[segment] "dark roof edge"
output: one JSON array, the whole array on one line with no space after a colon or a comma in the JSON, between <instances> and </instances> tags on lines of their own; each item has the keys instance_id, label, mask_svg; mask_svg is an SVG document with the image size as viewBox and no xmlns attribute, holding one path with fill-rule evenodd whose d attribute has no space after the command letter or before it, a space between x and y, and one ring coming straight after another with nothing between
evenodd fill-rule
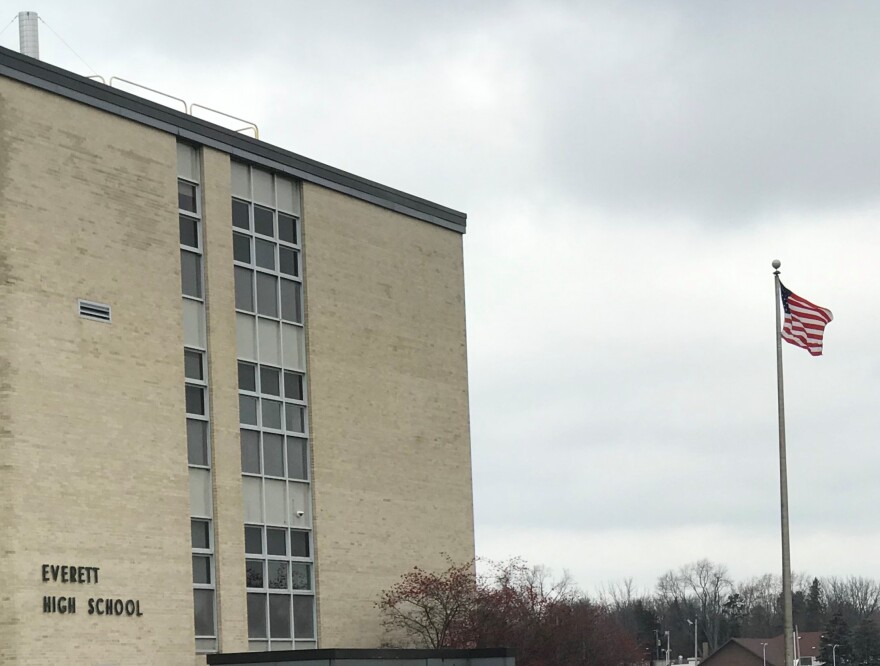
<instances>
[{"instance_id":1,"label":"dark roof edge","mask_svg":"<svg viewBox=\"0 0 880 666\"><path fill-rule=\"evenodd\" d=\"M207 663L212 666L228 664L233 665L267 663L276 663L288 661L337 660L365 660L382 659L392 661L396 659L425 659L500 658L515 657L515 650L511 648L442 649L352 649L331 648L325 649L290 650L266 652L224 653L207 655Z\"/></svg>"},{"instance_id":2,"label":"dark roof edge","mask_svg":"<svg viewBox=\"0 0 880 666\"><path fill-rule=\"evenodd\" d=\"M244 161L263 166L292 176L460 233L466 230L466 214L329 166L190 115L111 87L5 48L0 47L0 75L169 133L186 140L221 150Z\"/></svg>"}]
</instances>

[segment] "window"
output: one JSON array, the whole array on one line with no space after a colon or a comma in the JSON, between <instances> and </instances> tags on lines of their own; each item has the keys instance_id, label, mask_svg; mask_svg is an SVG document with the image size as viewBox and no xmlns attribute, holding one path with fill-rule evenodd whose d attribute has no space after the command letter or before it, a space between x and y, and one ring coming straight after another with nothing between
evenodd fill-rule
<instances>
[{"instance_id":1,"label":"window","mask_svg":"<svg viewBox=\"0 0 880 666\"><path fill-rule=\"evenodd\" d=\"M271 646L275 641L293 638L302 639L314 639L314 589L313 566L311 561L303 561L310 557L310 533L305 531L245 525L246 575L248 598L248 618L249 636L254 647L265 646L259 639L267 639Z\"/></svg>"},{"instance_id":2,"label":"window","mask_svg":"<svg viewBox=\"0 0 880 666\"><path fill-rule=\"evenodd\" d=\"M232 175L233 268L238 339L238 371L241 459L245 508L245 572L247 584L248 636L253 651L315 647L315 615L309 472L308 412L304 344L304 311L298 189L294 183L261 170L233 162Z\"/></svg>"},{"instance_id":3,"label":"window","mask_svg":"<svg viewBox=\"0 0 880 666\"><path fill-rule=\"evenodd\" d=\"M194 147L178 143L178 205L181 272L182 313L186 345L183 351L184 385L184 401L186 417L186 442L190 481L191 515L192 587L196 652L216 652L218 634L216 604L216 590L212 511L209 389L205 323L205 300L202 223L201 218L199 153Z\"/></svg>"},{"instance_id":4,"label":"window","mask_svg":"<svg viewBox=\"0 0 880 666\"><path fill-rule=\"evenodd\" d=\"M212 523L208 520L201 520L191 519L194 616L196 639L216 637L215 616L215 591Z\"/></svg>"}]
</instances>

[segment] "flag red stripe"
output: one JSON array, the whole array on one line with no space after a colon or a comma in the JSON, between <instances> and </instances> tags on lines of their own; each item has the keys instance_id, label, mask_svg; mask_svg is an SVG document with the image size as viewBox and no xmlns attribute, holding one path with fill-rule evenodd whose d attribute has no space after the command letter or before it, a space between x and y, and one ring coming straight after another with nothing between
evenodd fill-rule
<instances>
[{"instance_id":1,"label":"flag red stripe","mask_svg":"<svg viewBox=\"0 0 880 666\"><path fill-rule=\"evenodd\" d=\"M813 356L822 355L824 330L827 323L833 320L831 311L816 305L786 290L788 294L786 301L788 312L785 313L781 338L789 343L807 350Z\"/></svg>"}]
</instances>

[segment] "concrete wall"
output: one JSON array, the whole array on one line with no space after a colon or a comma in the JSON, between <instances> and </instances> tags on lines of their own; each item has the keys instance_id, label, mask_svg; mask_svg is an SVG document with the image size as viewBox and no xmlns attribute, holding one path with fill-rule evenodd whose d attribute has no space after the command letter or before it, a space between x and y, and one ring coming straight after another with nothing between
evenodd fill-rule
<instances>
[{"instance_id":1,"label":"concrete wall","mask_svg":"<svg viewBox=\"0 0 880 666\"><path fill-rule=\"evenodd\" d=\"M377 647L384 638L375 604L381 592L414 566L446 568L445 553L460 563L474 557L462 252L462 235L311 185L305 184L303 213L308 356L313 454L319 633L321 647Z\"/></svg>"},{"instance_id":2,"label":"concrete wall","mask_svg":"<svg viewBox=\"0 0 880 666\"><path fill-rule=\"evenodd\" d=\"M189 508L182 392L183 384L181 309L176 201L176 157L175 138L0 77L0 296L3 306L0 391L3 411L0 492L2 513L0 663L53 664L192 664L193 634L190 547L187 539ZM100 567L98 584L45 583L41 580L41 563ZM143 617L107 617L87 614L89 597L138 599ZM112 305L112 325L78 317L78 297ZM75 615L42 612L42 595L76 596Z\"/></svg>"}]
</instances>

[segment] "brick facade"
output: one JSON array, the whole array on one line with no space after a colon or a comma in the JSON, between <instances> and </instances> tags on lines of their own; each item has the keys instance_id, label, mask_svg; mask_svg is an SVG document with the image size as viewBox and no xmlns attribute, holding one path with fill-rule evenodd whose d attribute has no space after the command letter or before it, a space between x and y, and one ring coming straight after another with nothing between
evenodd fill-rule
<instances>
[{"instance_id":1,"label":"brick facade","mask_svg":"<svg viewBox=\"0 0 880 666\"><path fill-rule=\"evenodd\" d=\"M184 412L180 264L177 212L176 136L0 75L0 663L205 664L194 652L189 496ZM383 637L374 604L379 593L412 566L444 567L444 553L461 562L474 555L461 233L307 182L303 187L303 245L319 646L324 647L378 647ZM248 649L230 201L230 154L208 146L201 150L206 307L213 460L215 555L220 651L235 652ZM99 567L98 583L43 582L43 564ZM88 598L137 599L142 616L88 615ZM112 306L112 324L90 321L77 316L80 297ZM43 612L43 596L76 596L76 613Z\"/></svg>"}]
</instances>

